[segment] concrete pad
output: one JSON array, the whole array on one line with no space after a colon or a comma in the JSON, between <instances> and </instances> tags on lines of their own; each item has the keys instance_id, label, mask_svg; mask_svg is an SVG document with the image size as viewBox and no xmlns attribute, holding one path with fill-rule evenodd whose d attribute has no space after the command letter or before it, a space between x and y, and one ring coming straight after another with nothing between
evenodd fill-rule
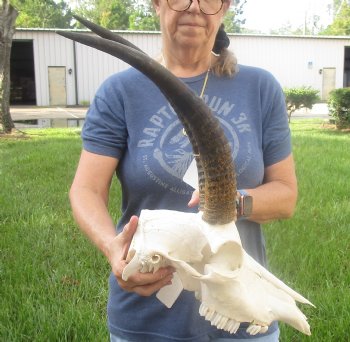
<instances>
[{"instance_id":1,"label":"concrete pad","mask_svg":"<svg viewBox=\"0 0 350 342\"><path fill-rule=\"evenodd\" d=\"M47 107L25 106L14 106L10 108L11 117L14 121L23 120L28 120L51 119L69 119L73 118L76 119L85 118L88 107Z\"/></svg>"}]
</instances>

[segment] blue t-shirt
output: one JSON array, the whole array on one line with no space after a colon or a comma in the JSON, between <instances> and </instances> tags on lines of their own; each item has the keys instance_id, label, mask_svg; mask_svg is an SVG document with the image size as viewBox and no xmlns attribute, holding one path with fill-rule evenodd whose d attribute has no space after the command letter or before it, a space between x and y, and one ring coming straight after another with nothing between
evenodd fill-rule
<instances>
[{"instance_id":1,"label":"blue t-shirt","mask_svg":"<svg viewBox=\"0 0 350 342\"><path fill-rule=\"evenodd\" d=\"M82 134L84 150L94 153L114 157L119 160L117 173L122 189L122 216L117 225L118 230L126 224L132 215L138 215L142 209L168 209L186 212L198 210L188 208L187 204L194 190L181 180L193 158L191 145L176 114L153 82L132 67L108 78L99 89L88 111ZM231 144L236 169L238 189L255 188L263 182L265 168L286 158L291 152L290 134L283 91L278 83L270 73L261 69L240 65L238 74L234 78L220 77L210 74L203 99L220 121ZM213 327L198 314L199 304L193 293L184 290L171 309L166 308L155 296L143 297L121 290L116 281L115 276L111 275L108 308L108 320L110 332L131 341L153 342L178 341L205 342L215 337L238 338L250 337L245 331L247 325L243 323L237 333L233 335ZM238 220L237 225L244 249L262 265L266 266L265 244L260 225L246 220ZM203 85L205 74L181 80L199 95ZM268 333L275 331L278 325L272 324Z\"/></svg>"}]
</instances>

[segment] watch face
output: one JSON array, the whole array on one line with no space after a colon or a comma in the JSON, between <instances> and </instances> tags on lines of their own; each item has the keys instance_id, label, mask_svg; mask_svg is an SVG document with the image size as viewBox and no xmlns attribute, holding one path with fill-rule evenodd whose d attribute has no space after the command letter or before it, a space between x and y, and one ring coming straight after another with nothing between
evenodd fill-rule
<instances>
[{"instance_id":1,"label":"watch face","mask_svg":"<svg viewBox=\"0 0 350 342\"><path fill-rule=\"evenodd\" d=\"M243 216L249 216L252 212L253 201L253 197L248 195L243 197Z\"/></svg>"}]
</instances>

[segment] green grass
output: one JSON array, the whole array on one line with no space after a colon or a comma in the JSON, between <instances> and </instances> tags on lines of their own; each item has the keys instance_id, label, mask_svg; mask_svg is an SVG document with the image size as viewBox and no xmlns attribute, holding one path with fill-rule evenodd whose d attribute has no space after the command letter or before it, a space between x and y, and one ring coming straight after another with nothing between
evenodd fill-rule
<instances>
[{"instance_id":1,"label":"green grass","mask_svg":"<svg viewBox=\"0 0 350 342\"><path fill-rule=\"evenodd\" d=\"M312 337L303 336L294 330L281 324L282 336L281 341L350 341L350 228L349 224L350 214L350 160L349 156L350 134L323 129L318 121L298 121L292 123L294 153L299 187L299 198L295 216L289 220L276 222L266 226L265 231L271 268L273 272L305 296L316 305L316 308L301 307L309 318L312 331Z\"/></svg>"},{"instance_id":2,"label":"green grass","mask_svg":"<svg viewBox=\"0 0 350 342\"><path fill-rule=\"evenodd\" d=\"M0 140L0 275L0 341L106 341L108 337L106 326L105 308L107 296L107 280L109 268L102 256L87 241L74 225L68 200L68 190L73 178L81 147L79 132L68 130L33 130L31 138L24 140Z\"/></svg>"},{"instance_id":3,"label":"green grass","mask_svg":"<svg viewBox=\"0 0 350 342\"><path fill-rule=\"evenodd\" d=\"M107 298L107 279L110 269L102 256L77 229L72 218L68 200L68 190L73 178L81 147L79 132L73 129L29 130L30 138L24 140L0 139L0 341L108 341L105 309ZM350 163L349 152L350 134L322 129L318 121L292 121L294 152L299 183L299 200L295 216L290 220L272 223L265 227L270 266L274 273L313 302L317 308L302 307L309 318L313 336L305 337L288 326L281 324L281 341L350 341L350 235L348 222L350 217L349 193ZM120 193L118 185L115 181L111 193L114 219L119 215Z\"/></svg>"}]
</instances>

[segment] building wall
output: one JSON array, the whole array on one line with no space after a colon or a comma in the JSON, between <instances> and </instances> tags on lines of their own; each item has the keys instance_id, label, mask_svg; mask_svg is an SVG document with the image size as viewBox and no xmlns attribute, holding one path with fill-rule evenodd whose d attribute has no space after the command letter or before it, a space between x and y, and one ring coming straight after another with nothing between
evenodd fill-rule
<instances>
[{"instance_id":1,"label":"building wall","mask_svg":"<svg viewBox=\"0 0 350 342\"><path fill-rule=\"evenodd\" d=\"M303 37L260 36L240 36L231 36L231 43L230 47L235 53L240 63L261 67L272 72L282 85L284 87L310 86L321 91L322 89L322 74L320 70L331 67L336 68L336 88L343 88L344 58L344 46L350 46L350 39L335 39L316 37L311 38Z\"/></svg>"},{"instance_id":2,"label":"building wall","mask_svg":"<svg viewBox=\"0 0 350 342\"><path fill-rule=\"evenodd\" d=\"M78 43L76 44L77 68L77 73L79 81L78 90L78 97L79 103L87 101L91 102L98 87L106 78L114 73L125 69L129 67L129 65L120 60L109 55ZM120 35L134 44L151 56L156 56L161 49L161 42L160 35L153 33L148 34L124 33Z\"/></svg>"},{"instance_id":3,"label":"building wall","mask_svg":"<svg viewBox=\"0 0 350 342\"><path fill-rule=\"evenodd\" d=\"M39 106L44 106L49 105L49 93L48 70L48 66L65 66L67 70L72 66L73 57L72 50L72 41L64 40L52 31L47 31L21 30L16 32L14 38L16 40L33 40L34 63L37 104ZM74 79L67 74L66 82L67 92L67 104L74 104L75 93Z\"/></svg>"},{"instance_id":4,"label":"building wall","mask_svg":"<svg viewBox=\"0 0 350 342\"><path fill-rule=\"evenodd\" d=\"M319 71L326 67L336 67L336 88L343 88L344 56L344 46L350 46L350 38L291 37L281 36L230 35L231 44L230 49L236 54L239 63L261 67L270 71L284 87L310 86L322 92L322 75ZM35 67L37 106L49 106L48 66L65 66L67 73L66 77L67 87L67 105L72 105L91 102L96 91L100 84L110 75L128 67L125 63L104 53L80 44L71 41L58 35L52 30L18 29L15 34L14 39L22 39L33 40ZM124 32L120 32L120 35L138 46L151 56L156 56L161 51L161 38L159 33ZM74 59L76 59L77 70L75 70ZM68 69L72 69L72 74L68 73Z\"/></svg>"}]
</instances>

